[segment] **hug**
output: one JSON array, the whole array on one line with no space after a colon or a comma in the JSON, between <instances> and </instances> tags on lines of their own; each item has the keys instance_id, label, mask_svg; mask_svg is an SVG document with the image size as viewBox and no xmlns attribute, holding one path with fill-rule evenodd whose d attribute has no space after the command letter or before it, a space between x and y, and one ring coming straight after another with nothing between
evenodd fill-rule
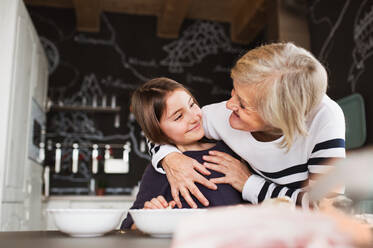
<instances>
[{"instance_id":1,"label":"hug","mask_svg":"<svg viewBox=\"0 0 373 248\"><path fill-rule=\"evenodd\" d=\"M131 107L136 119L150 142L149 146L152 157L152 166L147 167L141 182L140 190L133 208L200 207L208 207L246 203L257 204L272 198L288 197L291 203L305 209L312 208L314 203L309 200L307 189L319 176L331 169L335 161L345 157L345 122L343 113L338 104L326 95L328 81L327 72L321 63L309 52L291 43L276 43L261 46L249 51L238 60L230 72L233 83L230 100L199 107L196 100L189 91L180 84L170 79L160 78L151 80L136 90L132 98ZM132 223L128 216L122 225L122 229L130 228ZM343 194L343 189L337 189L335 193Z\"/></svg>"}]
</instances>

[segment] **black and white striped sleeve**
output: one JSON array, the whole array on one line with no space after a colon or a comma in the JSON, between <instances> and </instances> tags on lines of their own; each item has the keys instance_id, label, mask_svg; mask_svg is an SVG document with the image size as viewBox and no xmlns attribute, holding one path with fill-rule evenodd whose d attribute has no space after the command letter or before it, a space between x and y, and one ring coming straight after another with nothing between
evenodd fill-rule
<instances>
[{"instance_id":1,"label":"black and white striped sleeve","mask_svg":"<svg viewBox=\"0 0 373 248\"><path fill-rule=\"evenodd\" d=\"M287 196L297 205L307 209L309 208L309 200L308 195L304 188L301 182L291 183L283 185L277 184L258 175L251 175L245 184L242 194L244 200L250 201L251 203L256 204L260 203L265 199L282 197Z\"/></svg>"},{"instance_id":2,"label":"black and white striped sleeve","mask_svg":"<svg viewBox=\"0 0 373 248\"><path fill-rule=\"evenodd\" d=\"M165 174L165 173L160 163L161 160L169 154L173 152L180 152L175 146L171 145L162 145L153 143L147 139L148 149L149 154L152 158L151 162L156 171L160 173Z\"/></svg>"},{"instance_id":3,"label":"black and white striped sleeve","mask_svg":"<svg viewBox=\"0 0 373 248\"><path fill-rule=\"evenodd\" d=\"M305 187L313 184L313 179L323 173L325 173L333 166L332 159L345 157L345 143L344 139L337 138L315 144L310 157L305 164L296 165L275 173L268 173L256 170L253 170L249 165L249 168L253 175L249 177L244 186L242 194L243 198L255 204L260 203L264 200L270 198L274 198L288 196L296 205L301 206L305 209L309 208L310 204L308 194ZM344 189L340 189L334 193L344 194ZM281 184L272 182L274 181L281 182Z\"/></svg>"},{"instance_id":4,"label":"black and white striped sleeve","mask_svg":"<svg viewBox=\"0 0 373 248\"><path fill-rule=\"evenodd\" d=\"M308 161L309 179L309 184L312 185L317 177L324 173L328 172L332 167L334 163L333 159L344 158L345 156L345 140L341 138L333 139L321 142L315 145L310 157ZM337 193L344 193L342 188Z\"/></svg>"}]
</instances>

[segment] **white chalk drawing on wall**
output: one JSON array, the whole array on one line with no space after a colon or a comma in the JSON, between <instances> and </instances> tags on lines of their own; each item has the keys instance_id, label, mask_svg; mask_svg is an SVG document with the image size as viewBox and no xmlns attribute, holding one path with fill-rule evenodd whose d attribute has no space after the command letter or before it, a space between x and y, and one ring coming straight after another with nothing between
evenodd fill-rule
<instances>
[{"instance_id":1,"label":"white chalk drawing on wall","mask_svg":"<svg viewBox=\"0 0 373 248\"><path fill-rule=\"evenodd\" d=\"M78 91L70 97L64 99L64 103L68 105L79 105L92 104L94 98L98 99L102 99L102 98L104 94L101 88L95 75L91 74L84 77L83 82L79 91Z\"/></svg>"},{"instance_id":2,"label":"white chalk drawing on wall","mask_svg":"<svg viewBox=\"0 0 373 248\"><path fill-rule=\"evenodd\" d=\"M326 38L321 47L320 51L317 58L323 62L326 61L329 54L333 46L335 32L339 27L347 10L351 0L345 0L341 10L337 16L336 20L330 17L322 15L320 16L318 15L318 11L324 13L325 9L322 5L324 3L329 4L324 0L316 0L310 8L310 19L314 24L318 24L327 25L330 29Z\"/></svg>"},{"instance_id":3,"label":"white chalk drawing on wall","mask_svg":"<svg viewBox=\"0 0 373 248\"><path fill-rule=\"evenodd\" d=\"M60 58L59 52L56 46L49 40L44 37L40 37L40 40L45 52L46 56L48 60L48 69L49 75L53 73L59 64Z\"/></svg>"},{"instance_id":4,"label":"white chalk drawing on wall","mask_svg":"<svg viewBox=\"0 0 373 248\"><path fill-rule=\"evenodd\" d=\"M184 67L190 67L197 63L199 63L207 56L211 54L217 54L220 48L227 52L239 53L241 50L235 49L231 46L230 40L227 36L222 25L214 22L204 21L197 21L192 25L190 26L184 31L179 39L164 46L163 50L167 52L168 56L164 59L160 61L160 64L164 66L168 66L170 72L175 73L180 73L184 72Z\"/></svg>"},{"instance_id":5,"label":"white chalk drawing on wall","mask_svg":"<svg viewBox=\"0 0 373 248\"><path fill-rule=\"evenodd\" d=\"M147 61L132 57L128 58L116 39L116 31L104 13L102 16L103 22L108 29L111 37L107 39L99 39L91 37L87 34L77 34L74 38L75 42L83 44L102 45L112 47L120 57L123 68L130 70L136 78L143 82L147 81L151 78L142 74L134 66L156 67L160 64L164 66L168 66L171 73L178 73L184 71L183 66L191 66L200 62L205 57L210 54L217 54L219 49L224 52L239 54L243 49L233 47L229 38L226 34L222 25L217 23L205 21L197 21L189 27L182 33L181 38L163 47L164 50L168 51L169 56L160 62L153 60ZM184 59L183 57L172 58L172 54L177 53L180 55L178 51L179 48L188 50L188 54L187 58L189 62L185 63L179 61ZM225 94L226 90L220 89L219 86L214 85L215 91L214 89L213 94ZM118 87L127 87L130 85L122 85L124 81L111 81ZM185 46L182 44L188 44Z\"/></svg>"},{"instance_id":6,"label":"white chalk drawing on wall","mask_svg":"<svg viewBox=\"0 0 373 248\"><path fill-rule=\"evenodd\" d=\"M223 89L220 87L215 85L212 79L207 78L202 76L195 75L188 73L186 75L186 81L188 84L192 84L196 83L201 84L205 84L211 86L212 86L212 90L209 93L212 95L225 95L230 96L230 91L228 90Z\"/></svg>"},{"instance_id":7,"label":"white chalk drawing on wall","mask_svg":"<svg viewBox=\"0 0 373 248\"><path fill-rule=\"evenodd\" d=\"M348 79L352 92L356 92L356 86L361 75L365 70L365 61L370 58L373 54L373 5L372 1L365 0L360 6L356 16L354 22L353 38L355 47L353 48L352 55L353 60L349 70Z\"/></svg>"},{"instance_id":8,"label":"white chalk drawing on wall","mask_svg":"<svg viewBox=\"0 0 373 248\"><path fill-rule=\"evenodd\" d=\"M114 28L109 21L105 14L104 13L100 16L102 16L103 23L106 25L110 33L110 38L107 40L93 38L81 33L76 35L74 38L75 41L82 44L87 44L100 45L109 46L113 48L120 56L122 65L124 69L126 69L130 70L133 74L135 76L143 82L147 81L150 79L149 78L137 71L127 60L128 60L126 55L122 49L119 45L116 39L116 32Z\"/></svg>"},{"instance_id":9,"label":"white chalk drawing on wall","mask_svg":"<svg viewBox=\"0 0 373 248\"><path fill-rule=\"evenodd\" d=\"M149 60L150 61L140 59L135 57L130 57L129 59L129 63L133 65L145 67L151 67L155 68L159 67L158 64L158 63L155 59Z\"/></svg>"},{"instance_id":10,"label":"white chalk drawing on wall","mask_svg":"<svg viewBox=\"0 0 373 248\"><path fill-rule=\"evenodd\" d=\"M76 31L75 32L75 28L73 28L71 29L69 34L65 34L58 26L53 20L46 18L42 16L31 10L29 12L33 20L36 20L44 25L49 26L48 31L54 33L49 33L48 36L53 36L55 41L58 42L63 42L63 41L71 39ZM44 36L42 35L41 35L42 37Z\"/></svg>"},{"instance_id":11,"label":"white chalk drawing on wall","mask_svg":"<svg viewBox=\"0 0 373 248\"><path fill-rule=\"evenodd\" d=\"M122 90L134 90L138 85L124 83L123 79L113 78L109 75L98 80L96 74L90 74L83 77L83 84L80 92L68 97L71 87L75 87L80 82L81 78L79 70L73 65L61 59L58 49L58 43L73 37L77 43L102 45L112 47L117 54L119 54L123 68L130 70L134 76L141 81L145 81L149 79L146 75L141 74L136 67L160 67L159 62L155 60L148 61L136 58L127 58L125 53L116 40L116 32L106 16L102 14L103 22L108 27L109 38L100 39L92 38L87 34L78 34L73 30L66 36L54 21L38 16L39 20L48 24L55 34L53 38L42 37L42 43L46 47L48 59L51 67L49 73L52 74L60 67L67 68L72 74L71 78L62 86L52 85L49 90L53 99L56 99L64 104L70 104L81 105L84 96L88 103L94 94L99 95L104 93L99 86L116 88ZM144 137L137 134L136 125L133 116L129 115L126 123L129 130L128 134L116 134L104 136L102 132L98 130L93 121L85 112L62 112L55 115L52 121L53 130L58 131L48 133L46 138L59 138L64 137L61 142L66 146L70 146L74 143L85 144L90 144L94 141L110 142L111 140L122 141L132 140L132 150L139 157L150 161L150 157L139 149L139 145ZM82 147L80 150L82 157L79 163L79 170L78 175L65 176L58 174L53 176L59 179L79 183L84 182L88 182L91 176L89 161L90 154L90 150ZM221 25L209 23L216 28L215 30L220 34L215 34L216 39L221 38L222 44L219 44L218 49L223 52L240 53L241 49L233 48ZM61 166L61 170L71 170L71 161L72 149L66 149L63 153L64 162ZM189 80L200 83L208 84L212 84L212 80L206 77L189 74ZM212 94L230 94L215 85ZM65 188L51 188L61 193L65 192ZM197 22L193 25L205 25L204 22ZM83 189L76 187L76 193ZM205 45L202 40L199 44ZM66 188L66 193L71 189ZM213 28L209 31L213 32Z\"/></svg>"},{"instance_id":12,"label":"white chalk drawing on wall","mask_svg":"<svg viewBox=\"0 0 373 248\"><path fill-rule=\"evenodd\" d=\"M51 123L54 130L58 130L58 135L63 135L67 137L74 137L79 136L88 139L100 140L104 141L105 140L120 139L124 141L128 140L130 138L133 144L137 144L134 133L135 129L135 120L128 117L127 125L128 125L130 131L127 135L119 134L104 136L102 132L96 129L95 125L93 120L89 118L87 113L78 111L70 114L62 112L57 115L57 120L52 119ZM87 103L91 102L94 96L101 97L103 96L103 91L101 87L108 85L112 86L117 84L121 87L124 87L132 89L137 86L122 84L120 79L114 79L110 76L98 81L96 74L93 73L84 77L81 87L77 92L69 97L64 97L64 104L73 105L81 105L83 97L87 100ZM149 159L149 156L143 154L135 145L133 150L138 156L145 159ZM56 135L52 133L48 133L52 137ZM111 83L116 82L118 83Z\"/></svg>"},{"instance_id":13,"label":"white chalk drawing on wall","mask_svg":"<svg viewBox=\"0 0 373 248\"><path fill-rule=\"evenodd\" d=\"M58 26L54 21L44 17L32 11L29 12L32 18L43 25L48 26L48 35L55 37L53 41L42 35L39 36L42 45L45 51L48 61L48 71L49 75L52 75L58 67L63 67L68 71L72 71L73 78L69 82L68 86L59 87L52 85L49 86L49 94L53 99L57 99L58 102L62 101L66 89L76 84L78 80L80 75L79 71L74 66L67 62L61 59L60 53L58 49L58 43L65 41L72 38L75 33L75 29L70 30L70 33L66 35Z\"/></svg>"}]
</instances>

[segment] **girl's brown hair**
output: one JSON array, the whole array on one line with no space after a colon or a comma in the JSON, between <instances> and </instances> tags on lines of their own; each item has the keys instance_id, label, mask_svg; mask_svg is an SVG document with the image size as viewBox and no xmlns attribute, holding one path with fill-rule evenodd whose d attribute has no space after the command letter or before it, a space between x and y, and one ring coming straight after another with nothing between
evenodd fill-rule
<instances>
[{"instance_id":1,"label":"girl's brown hair","mask_svg":"<svg viewBox=\"0 0 373 248\"><path fill-rule=\"evenodd\" d=\"M148 139L154 143L163 144L171 144L172 142L163 132L160 127L160 121L166 107L166 103L167 95L176 90L183 90L189 94L193 99L196 104L197 102L190 92L181 84L171 79L164 77L155 78L147 82L138 88L133 94L131 100L131 110L140 126Z\"/></svg>"}]
</instances>

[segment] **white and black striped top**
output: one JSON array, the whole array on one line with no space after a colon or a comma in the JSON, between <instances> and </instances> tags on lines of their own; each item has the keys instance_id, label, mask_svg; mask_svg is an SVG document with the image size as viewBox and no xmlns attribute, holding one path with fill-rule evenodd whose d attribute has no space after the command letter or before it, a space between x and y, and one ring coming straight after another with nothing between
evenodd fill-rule
<instances>
[{"instance_id":1,"label":"white and black striped top","mask_svg":"<svg viewBox=\"0 0 373 248\"><path fill-rule=\"evenodd\" d=\"M245 184L242 194L243 199L251 202L255 204L259 203L265 199L285 196L289 196L293 202L308 209L309 203L308 197L305 187L312 183L313 176L321 173L325 173L331 166L329 159L334 158L345 158L345 122L343 113L340 107L326 95L319 107L311 114L307 123L308 127L308 136L298 136L289 151L284 148L280 148L279 145L283 137L271 142L262 142L258 141L252 136L250 132L232 129L229 124L229 118L231 111L226 108L226 102L208 105L202 108L203 112L203 124L206 137L211 139L222 140L234 151L246 161L252 174ZM175 147L167 145L162 146L150 144L149 148L152 155L152 162L158 172L164 173L162 168L158 167L158 162L171 152L178 151Z\"/></svg>"}]
</instances>

